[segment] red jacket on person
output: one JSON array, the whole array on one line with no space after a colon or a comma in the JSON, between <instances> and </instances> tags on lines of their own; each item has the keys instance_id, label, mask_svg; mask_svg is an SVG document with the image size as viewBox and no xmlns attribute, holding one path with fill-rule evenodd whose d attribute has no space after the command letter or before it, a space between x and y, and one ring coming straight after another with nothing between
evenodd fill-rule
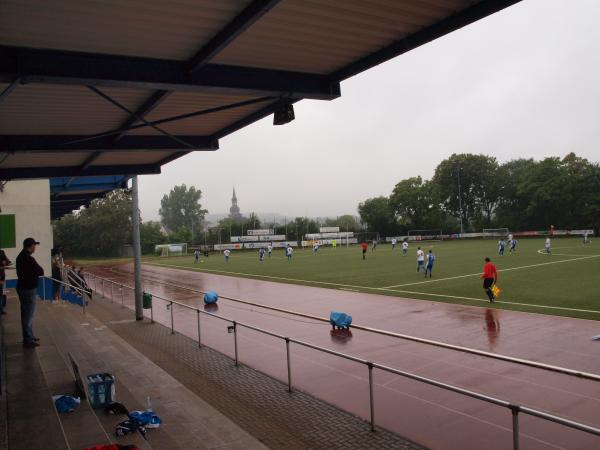
<instances>
[{"instance_id":1,"label":"red jacket on person","mask_svg":"<svg viewBox=\"0 0 600 450\"><path fill-rule=\"evenodd\" d=\"M483 270L483 274L481 275L481 279L492 278L496 281L498 277L496 267L493 263L489 262L487 262L484 266Z\"/></svg>"}]
</instances>

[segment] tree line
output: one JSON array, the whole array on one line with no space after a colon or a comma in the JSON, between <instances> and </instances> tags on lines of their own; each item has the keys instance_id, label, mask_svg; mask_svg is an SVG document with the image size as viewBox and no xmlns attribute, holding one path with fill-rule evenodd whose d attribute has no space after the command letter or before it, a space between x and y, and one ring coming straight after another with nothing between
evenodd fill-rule
<instances>
[{"instance_id":1,"label":"tree line","mask_svg":"<svg viewBox=\"0 0 600 450\"><path fill-rule=\"evenodd\" d=\"M565 158L549 157L539 161L532 159L517 159L501 164L494 157L480 154L454 154L437 165L432 180L425 180L419 176L405 179L397 183L389 196L370 198L360 203L358 209L362 221L370 231L377 231L385 236L404 235L411 229L441 229L449 233L460 232L462 222L464 232L480 231L484 228L506 227L512 230L544 230L553 225L558 229L598 228L600 221L600 166L570 152Z\"/></svg>"},{"instance_id":2,"label":"tree line","mask_svg":"<svg viewBox=\"0 0 600 450\"><path fill-rule=\"evenodd\" d=\"M347 215L319 220L299 216L282 222L264 222L254 213L240 219L223 218L215 226L209 226L204 219L208 210L203 209L200 202L202 193L193 186L181 185L175 186L161 198L160 221L145 221L141 217L140 232L142 254L152 254L157 244L176 243L186 243L191 246L213 245L219 243L229 243L232 236L246 235L248 229L272 228L275 234L286 235L289 240L300 241L305 234L318 232L321 226L338 226L343 230L358 232L362 226L353 215ZM131 193L127 190L113 190L103 198L93 200L88 207L66 215L53 222L55 246L63 246L66 256L93 257L112 257L122 255L125 248L132 244Z\"/></svg>"}]
</instances>

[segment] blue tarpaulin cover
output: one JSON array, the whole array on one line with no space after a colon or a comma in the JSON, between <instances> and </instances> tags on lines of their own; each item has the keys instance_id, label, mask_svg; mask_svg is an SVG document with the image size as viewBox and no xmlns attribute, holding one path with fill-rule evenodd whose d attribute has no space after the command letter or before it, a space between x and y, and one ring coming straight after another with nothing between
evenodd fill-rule
<instances>
[{"instance_id":1,"label":"blue tarpaulin cover","mask_svg":"<svg viewBox=\"0 0 600 450\"><path fill-rule=\"evenodd\" d=\"M352 316L345 314L347 313L332 311L330 314L330 323L334 326L341 328L349 328L352 322Z\"/></svg>"},{"instance_id":2,"label":"blue tarpaulin cover","mask_svg":"<svg viewBox=\"0 0 600 450\"><path fill-rule=\"evenodd\" d=\"M218 295L215 291L207 291L204 296L204 300L205 304L213 304L217 302L219 296Z\"/></svg>"}]
</instances>

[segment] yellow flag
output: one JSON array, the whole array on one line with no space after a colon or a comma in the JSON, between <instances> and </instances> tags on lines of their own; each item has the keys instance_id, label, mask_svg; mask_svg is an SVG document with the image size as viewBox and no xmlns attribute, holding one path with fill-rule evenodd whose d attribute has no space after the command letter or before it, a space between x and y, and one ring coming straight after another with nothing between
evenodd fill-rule
<instances>
[{"instance_id":1,"label":"yellow flag","mask_svg":"<svg viewBox=\"0 0 600 450\"><path fill-rule=\"evenodd\" d=\"M501 290L497 285L493 285L491 289L493 294L494 294L495 299L496 297L497 299L502 291Z\"/></svg>"}]
</instances>

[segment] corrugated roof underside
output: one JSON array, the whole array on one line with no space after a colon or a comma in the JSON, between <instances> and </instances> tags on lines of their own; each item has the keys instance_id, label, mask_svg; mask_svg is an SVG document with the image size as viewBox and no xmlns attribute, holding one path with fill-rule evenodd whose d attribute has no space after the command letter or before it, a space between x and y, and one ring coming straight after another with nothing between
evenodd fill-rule
<instances>
[{"instance_id":1,"label":"corrugated roof underside","mask_svg":"<svg viewBox=\"0 0 600 450\"><path fill-rule=\"evenodd\" d=\"M119 127L129 115L85 87L81 86L48 85L38 84L28 84L18 86L7 98L0 103L0 134L93 134L108 131ZM151 91L131 89L113 89L103 88L102 91L115 99L129 109L136 110L145 100Z\"/></svg>"},{"instance_id":2,"label":"corrugated roof underside","mask_svg":"<svg viewBox=\"0 0 600 450\"><path fill-rule=\"evenodd\" d=\"M93 152L71 151L67 152L22 152L14 154L10 154L2 163L0 167L9 169L14 168L57 167L80 167L84 162ZM173 154L174 150L167 150L161 151L153 150L151 151L130 151L110 152L102 153L94 162L91 167L96 166L106 166L123 165L121 166L154 164Z\"/></svg>"},{"instance_id":3,"label":"corrugated roof underside","mask_svg":"<svg viewBox=\"0 0 600 450\"><path fill-rule=\"evenodd\" d=\"M90 154L86 152L67 152L23 153L10 154L7 158L1 165L2 168L24 168L47 167L67 167L80 166Z\"/></svg>"},{"instance_id":4,"label":"corrugated roof underside","mask_svg":"<svg viewBox=\"0 0 600 450\"><path fill-rule=\"evenodd\" d=\"M479 1L467 0L414 0L410 1L388 0L284 0L248 30L241 35L212 61L218 63L328 74L411 34L435 23Z\"/></svg>"},{"instance_id":5,"label":"corrugated roof underside","mask_svg":"<svg viewBox=\"0 0 600 450\"><path fill-rule=\"evenodd\" d=\"M190 58L248 4L250 0L179 0L175 1L155 0L98 0L94 1L72 0L2 0L0 7L0 42L7 45L124 55L186 60Z\"/></svg>"}]
</instances>

